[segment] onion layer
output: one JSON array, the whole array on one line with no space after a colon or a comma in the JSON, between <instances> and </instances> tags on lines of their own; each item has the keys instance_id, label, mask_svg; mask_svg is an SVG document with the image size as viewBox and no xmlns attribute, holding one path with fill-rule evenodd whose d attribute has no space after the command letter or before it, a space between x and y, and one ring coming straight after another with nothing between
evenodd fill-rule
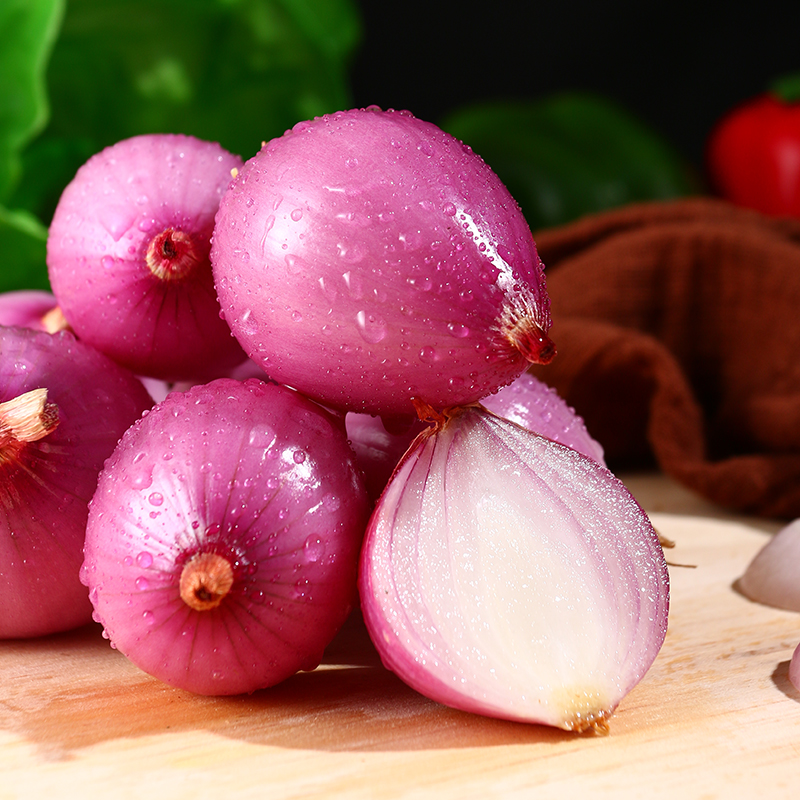
<instances>
[{"instance_id":1,"label":"onion layer","mask_svg":"<svg viewBox=\"0 0 800 800\"><path fill-rule=\"evenodd\" d=\"M173 392L126 433L103 470L90 508L82 580L87 584L97 617L114 645L142 669L168 683L196 693L220 695L248 692L275 684L300 669L312 669L356 602L357 560L368 513L368 501L341 420L290 389L256 380L220 379L184 392Z\"/></svg>"},{"instance_id":2,"label":"onion layer","mask_svg":"<svg viewBox=\"0 0 800 800\"><path fill-rule=\"evenodd\" d=\"M386 666L424 695L455 708L503 718L548 724L570 730L601 729L622 698L641 679L657 655L666 633L669 579L663 552L649 519L619 481L604 467L571 449L522 428L477 406L455 411L417 439L395 473L372 515L362 552L359 582L365 622Z\"/></svg>"},{"instance_id":3,"label":"onion layer","mask_svg":"<svg viewBox=\"0 0 800 800\"><path fill-rule=\"evenodd\" d=\"M491 169L471 150L446 132L407 113L372 108L342 112L299 124L248 160L221 200L215 224L211 257L219 299L231 328L250 356L276 381L292 386L327 406L388 416L414 414L412 397L438 408L475 401L515 379L530 361L547 362L555 352L548 336L550 313L542 266L530 231L515 201Z\"/></svg>"}]
</instances>

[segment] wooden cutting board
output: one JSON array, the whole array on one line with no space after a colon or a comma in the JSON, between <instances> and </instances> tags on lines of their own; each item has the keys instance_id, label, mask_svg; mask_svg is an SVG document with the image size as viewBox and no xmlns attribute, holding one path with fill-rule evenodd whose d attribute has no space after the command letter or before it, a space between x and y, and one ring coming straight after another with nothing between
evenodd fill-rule
<instances>
[{"instance_id":1,"label":"wooden cutting board","mask_svg":"<svg viewBox=\"0 0 800 800\"><path fill-rule=\"evenodd\" d=\"M796 795L800 764L800 695L787 680L788 661L800 638L800 614L758 606L736 593L734 582L777 525L724 517L661 478L628 482L661 533L675 541L668 560L687 566L671 566L672 598L668 639L651 670L617 710L607 736L569 734L549 728L487 719L439 706L414 693L381 666L359 619L352 620L330 647L324 664L314 672L298 674L278 687L239 698L202 698L166 686L139 671L105 641L97 627L31 641L0 642L0 798L64 797L141 798L391 798L498 798L645 797L649 798L788 797Z\"/></svg>"}]
</instances>

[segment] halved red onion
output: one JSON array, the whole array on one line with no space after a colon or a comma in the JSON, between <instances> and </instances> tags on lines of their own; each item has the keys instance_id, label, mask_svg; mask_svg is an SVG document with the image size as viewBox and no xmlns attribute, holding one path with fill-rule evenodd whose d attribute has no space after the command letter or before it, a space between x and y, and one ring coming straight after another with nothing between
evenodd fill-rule
<instances>
[{"instance_id":1,"label":"halved red onion","mask_svg":"<svg viewBox=\"0 0 800 800\"><path fill-rule=\"evenodd\" d=\"M52 334L15 327L0 327L0 588L2 595L0 638L36 636L66 630L91 621L91 607L86 590L79 581L88 504L96 486L98 473L123 433L153 403L142 385L134 376L67 332Z\"/></svg>"},{"instance_id":2,"label":"halved red onion","mask_svg":"<svg viewBox=\"0 0 800 800\"><path fill-rule=\"evenodd\" d=\"M248 692L275 684L300 669L312 669L354 605L358 555L369 511L367 497L341 420L292 390L257 380L221 379L170 395L126 432L101 474L90 508L82 573L98 618L113 644L143 670L168 683L196 693L221 695Z\"/></svg>"},{"instance_id":3,"label":"halved red onion","mask_svg":"<svg viewBox=\"0 0 800 800\"><path fill-rule=\"evenodd\" d=\"M800 573L800 518L781 528L763 547L752 560L737 583L739 590L752 600L766 605L800 612L800 581L797 577Z\"/></svg>"},{"instance_id":4,"label":"halved red onion","mask_svg":"<svg viewBox=\"0 0 800 800\"><path fill-rule=\"evenodd\" d=\"M178 134L148 134L125 139L94 155L81 167L60 198L49 229L47 259L51 286L66 320L79 337L138 374L168 380L204 380L219 376L245 358L220 313L209 258L212 230L219 199L242 160L214 143Z\"/></svg>"},{"instance_id":5,"label":"halved red onion","mask_svg":"<svg viewBox=\"0 0 800 800\"><path fill-rule=\"evenodd\" d=\"M519 207L493 171L471 150L446 132L405 112L368 108L336 113L298 124L283 136L269 142L247 162L224 195L216 218L211 255L216 285L227 321L249 355L276 381L293 386L328 407L389 416L414 414L412 397L438 408L475 401L515 379L531 361L547 362L555 352L548 336L550 315L542 264L530 231Z\"/></svg>"},{"instance_id":6,"label":"halved red onion","mask_svg":"<svg viewBox=\"0 0 800 800\"><path fill-rule=\"evenodd\" d=\"M616 706L649 669L663 642L667 626L669 581L664 554L649 519L622 484L604 467L571 449L474 406L455 410L419 437L401 463L373 513L362 552L359 582L364 619L385 664L416 690L437 701L464 710L502 718L547 724L570 730L603 729Z\"/></svg>"}]
</instances>

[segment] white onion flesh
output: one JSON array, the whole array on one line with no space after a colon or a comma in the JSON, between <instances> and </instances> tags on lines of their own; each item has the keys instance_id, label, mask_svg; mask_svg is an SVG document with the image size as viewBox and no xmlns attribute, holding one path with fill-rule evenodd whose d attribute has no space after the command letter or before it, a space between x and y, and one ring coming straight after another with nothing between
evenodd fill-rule
<instances>
[{"instance_id":1,"label":"white onion flesh","mask_svg":"<svg viewBox=\"0 0 800 800\"><path fill-rule=\"evenodd\" d=\"M362 552L360 579L361 602L367 627L386 666L419 692L446 705L495 717L546 724L570 730L604 729L617 704L645 674L662 646L667 627L669 580L663 552L650 521L622 484L603 466L569 448L498 417L480 406L469 406L422 434L407 452L372 515Z\"/></svg>"}]
</instances>

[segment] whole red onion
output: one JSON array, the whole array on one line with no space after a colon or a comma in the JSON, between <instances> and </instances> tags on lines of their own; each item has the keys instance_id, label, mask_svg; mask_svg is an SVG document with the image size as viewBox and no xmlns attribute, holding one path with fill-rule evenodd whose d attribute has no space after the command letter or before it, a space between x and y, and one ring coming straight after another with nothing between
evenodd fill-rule
<instances>
[{"instance_id":1,"label":"whole red onion","mask_svg":"<svg viewBox=\"0 0 800 800\"><path fill-rule=\"evenodd\" d=\"M404 112L370 108L341 112L300 123L283 136L269 142L245 164L224 195L216 218L211 255L217 290L228 322L246 351L276 381L293 386L329 407L389 416L414 414L412 397L440 408L473 402L515 379L530 361L548 362L554 351L548 335L550 316L542 266L530 231L516 203L492 170L469 148L434 125Z\"/></svg>"},{"instance_id":2,"label":"whole red onion","mask_svg":"<svg viewBox=\"0 0 800 800\"><path fill-rule=\"evenodd\" d=\"M52 334L13 327L0 327L0 590L2 594L0 638L35 636L68 629L90 621L91 609L86 590L78 580L89 503L96 486L98 473L124 431L153 403L142 385L134 376L67 332Z\"/></svg>"},{"instance_id":3,"label":"whole red onion","mask_svg":"<svg viewBox=\"0 0 800 800\"><path fill-rule=\"evenodd\" d=\"M79 337L138 374L169 380L198 380L219 376L245 358L220 313L209 260L210 241L219 198L242 161L216 144L177 134L148 134L124 140L92 156L62 193L48 232L47 257L51 286L66 320Z\"/></svg>"},{"instance_id":4,"label":"whole red onion","mask_svg":"<svg viewBox=\"0 0 800 800\"><path fill-rule=\"evenodd\" d=\"M168 683L201 694L236 694L272 685L301 669L313 668L356 601L357 559L368 515L368 499L340 420L293 390L257 380L221 379L169 395L125 434L101 474L88 519L83 576L98 617L112 643L142 669Z\"/></svg>"}]
</instances>

